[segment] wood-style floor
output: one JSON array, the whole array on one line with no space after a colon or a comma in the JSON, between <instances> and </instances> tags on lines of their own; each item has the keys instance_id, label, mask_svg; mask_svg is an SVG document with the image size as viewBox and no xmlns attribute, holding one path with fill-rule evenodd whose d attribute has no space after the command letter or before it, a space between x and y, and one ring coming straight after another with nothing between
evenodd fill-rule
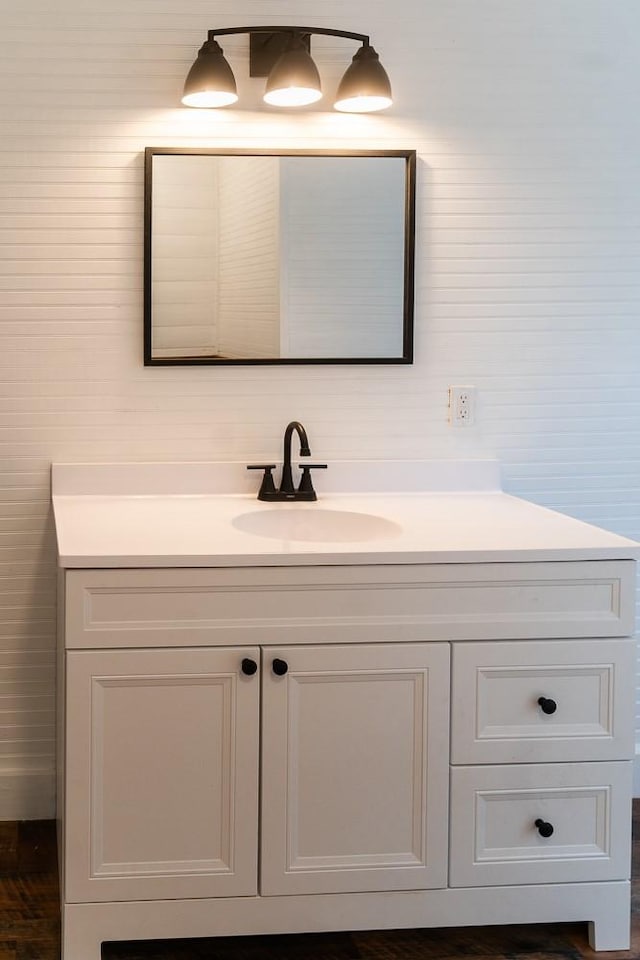
<instances>
[{"instance_id":1,"label":"wood-style floor","mask_svg":"<svg viewBox=\"0 0 640 960\"><path fill-rule=\"evenodd\" d=\"M595 953L588 947L586 924L566 924L299 935L107 944L103 948L103 960L455 960L466 957L478 960L640 960L640 800L634 804L634 832L632 906L632 946L629 952ZM0 960L59 960L59 912L54 823L46 822L0 823Z\"/></svg>"}]
</instances>

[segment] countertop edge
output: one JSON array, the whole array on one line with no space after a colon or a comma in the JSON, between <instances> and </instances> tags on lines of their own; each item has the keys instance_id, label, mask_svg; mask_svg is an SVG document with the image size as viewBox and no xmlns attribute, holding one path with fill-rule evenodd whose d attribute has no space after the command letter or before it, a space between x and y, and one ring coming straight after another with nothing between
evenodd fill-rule
<instances>
[{"instance_id":1,"label":"countertop edge","mask_svg":"<svg viewBox=\"0 0 640 960\"><path fill-rule=\"evenodd\" d=\"M414 565L555 562L610 560L637 561L640 557L640 547L633 549L622 547L576 548L466 551L462 550L400 553L396 552L303 554L276 555L272 554L159 556L133 555L108 557L96 555L58 555L58 567L62 569L139 569L255 567L388 565Z\"/></svg>"}]
</instances>

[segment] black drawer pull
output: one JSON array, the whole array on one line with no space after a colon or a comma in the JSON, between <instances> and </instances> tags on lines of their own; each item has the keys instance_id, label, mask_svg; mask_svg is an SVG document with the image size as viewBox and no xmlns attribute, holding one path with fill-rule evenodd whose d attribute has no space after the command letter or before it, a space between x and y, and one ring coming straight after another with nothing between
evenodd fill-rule
<instances>
[{"instance_id":1,"label":"black drawer pull","mask_svg":"<svg viewBox=\"0 0 640 960\"><path fill-rule=\"evenodd\" d=\"M278 676L284 676L288 670L288 666L287 662L279 658L275 658L272 663L272 669L274 674Z\"/></svg>"},{"instance_id":2,"label":"black drawer pull","mask_svg":"<svg viewBox=\"0 0 640 960\"><path fill-rule=\"evenodd\" d=\"M243 674L250 676L254 675L257 671L258 667L257 663L253 659L247 658L243 658L241 665L241 669Z\"/></svg>"},{"instance_id":3,"label":"black drawer pull","mask_svg":"<svg viewBox=\"0 0 640 960\"><path fill-rule=\"evenodd\" d=\"M552 836L554 832L554 828L552 824L548 822L545 822L543 819L539 818L535 820L535 825L538 830L539 834L544 838L548 838Z\"/></svg>"},{"instance_id":4,"label":"black drawer pull","mask_svg":"<svg viewBox=\"0 0 640 960\"><path fill-rule=\"evenodd\" d=\"M557 709L557 703L553 699L542 697L539 697L537 702L541 708L543 713L547 715L551 715L555 713Z\"/></svg>"}]
</instances>

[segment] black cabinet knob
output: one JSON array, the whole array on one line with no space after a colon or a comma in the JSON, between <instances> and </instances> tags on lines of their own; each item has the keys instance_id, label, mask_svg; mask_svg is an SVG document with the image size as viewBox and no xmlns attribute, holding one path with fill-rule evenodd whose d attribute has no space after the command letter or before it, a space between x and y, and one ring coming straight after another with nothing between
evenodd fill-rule
<instances>
[{"instance_id":1,"label":"black cabinet knob","mask_svg":"<svg viewBox=\"0 0 640 960\"><path fill-rule=\"evenodd\" d=\"M241 665L241 669L243 673L248 676L254 675L257 671L258 667L257 663L253 659L247 658L243 658Z\"/></svg>"},{"instance_id":2,"label":"black cabinet knob","mask_svg":"<svg viewBox=\"0 0 640 960\"><path fill-rule=\"evenodd\" d=\"M286 674L288 670L288 666L287 662L279 658L275 658L272 663L272 667L273 673L278 676L282 676Z\"/></svg>"},{"instance_id":3,"label":"black cabinet knob","mask_svg":"<svg viewBox=\"0 0 640 960\"><path fill-rule=\"evenodd\" d=\"M551 715L556 712L557 708L557 703L552 699L541 696L537 701L543 712L547 715Z\"/></svg>"},{"instance_id":4,"label":"black cabinet knob","mask_svg":"<svg viewBox=\"0 0 640 960\"><path fill-rule=\"evenodd\" d=\"M554 828L552 824L547 822L540 818L535 820L535 825L539 833L543 838L547 838L551 837L554 832Z\"/></svg>"}]
</instances>

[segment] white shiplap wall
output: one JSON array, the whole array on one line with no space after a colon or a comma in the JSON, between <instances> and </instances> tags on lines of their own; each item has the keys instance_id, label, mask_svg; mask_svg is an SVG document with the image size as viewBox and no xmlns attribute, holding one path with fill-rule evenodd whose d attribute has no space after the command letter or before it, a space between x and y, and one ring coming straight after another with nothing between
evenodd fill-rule
<instances>
[{"instance_id":1,"label":"white shiplap wall","mask_svg":"<svg viewBox=\"0 0 640 960\"><path fill-rule=\"evenodd\" d=\"M50 461L225 459L273 458L288 419L303 419L318 457L421 457L496 455L503 461L507 489L630 536L640 537L639 120L640 59L637 54L640 8L636 0L328 0L110 0L31 0L24 4L0 2L0 818L51 816L55 565L48 482ZM419 155L416 296L416 364L410 367L146 368L142 367L142 149L149 145L417 148ZM370 33L392 78L397 104L388 115L350 118L315 109L297 117L264 111L197 112L178 107L181 83L207 28L253 22L308 23ZM479 391L478 427L454 432L446 424L447 385L475 383ZM354 49L346 42L328 40L313 42L327 87L334 85ZM247 79L245 37L225 44L249 108L257 102L260 82Z\"/></svg>"}]
</instances>

